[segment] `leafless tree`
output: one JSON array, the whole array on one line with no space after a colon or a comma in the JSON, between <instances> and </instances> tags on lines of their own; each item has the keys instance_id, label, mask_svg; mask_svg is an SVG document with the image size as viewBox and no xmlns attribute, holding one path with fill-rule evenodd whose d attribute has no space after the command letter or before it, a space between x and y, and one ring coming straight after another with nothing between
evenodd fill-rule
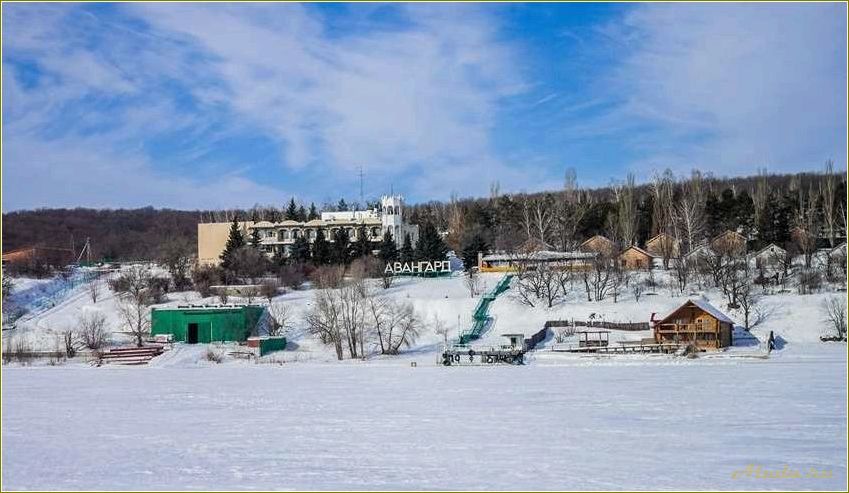
<instances>
[{"instance_id":1,"label":"leafless tree","mask_svg":"<svg viewBox=\"0 0 849 493\"><path fill-rule=\"evenodd\" d=\"M221 286L215 290L221 304L227 304L229 300L229 288L226 286Z\"/></svg>"},{"instance_id":2,"label":"leafless tree","mask_svg":"<svg viewBox=\"0 0 849 493\"><path fill-rule=\"evenodd\" d=\"M819 225L817 220L816 199L816 195L811 187L807 196L800 188L799 193L799 205L794 220L793 239L800 252L804 255L805 267L811 268L813 255L816 249L816 233Z\"/></svg>"},{"instance_id":3,"label":"leafless tree","mask_svg":"<svg viewBox=\"0 0 849 493\"><path fill-rule=\"evenodd\" d=\"M761 297L756 291L753 281L750 275L746 275L740 279L738 286L737 284L736 302L742 312L744 321L744 326L747 330L753 328L755 324L750 324L750 320L751 316L756 309L760 301Z\"/></svg>"},{"instance_id":4,"label":"leafless tree","mask_svg":"<svg viewBox=\"0 0 849 493\"><path fill-rule=\"evenodd\" d=\"M342 308L333 289L324 289L317 292L315 298L315 302L312 309L307 313L305 321L309 329L310 333L319 337L322 342L333 345L338 359L342 360L344 356L342 341L342 325L341 320L342 316L341 312Z\"/></svg>"},{"instance_id":5,"label":"leafless tree","mask_svg":"<svg viewBox=\"0 0 849 493\"><path fill-rule=\"evenodd\" d=\"M480 292L481 286L481 281L475 269L470 269L467 273L464 278L464 283L468 290L472 298L476 296Z\"/></svg>"},{"instance_id":6,"label":"leafless tree","mask_svg":"<svg viewBox=\"0 0 849 493\"><path fill-rule=\"evenodd\" d=\"M559 248L563 251L575 250L579 243L576 232L579 225L589 208L589 201L583 191L578 187L576 174L574 168L569 168L566 172L564 182L564 190L556 196L554 206L555 210L554 227L554 233L558 240Z\"/></svg>"},{"instance_id":7,"label":"leafless tree","mask_svg":"<svg viewBox=\"0 0 849 493\"><path fill-rule=\"evenodd\" d=\"M344 266L332 265L327 266L322 266L318 268L312 273L311 278L316 287L323 289L332 289L337 288L341 285L345 272Z\"/></svg>"},{"instance_id":8,"label":"leafless tree","mask_svg":"<svg viewBox=\"0 0 849 493\"><path fill-rule=\"evenodd\" d=\"M635 177L633 173L628 173L625 183L613 185L614 197L617 208L617 227L618 235L624 246L629 246L633 244L636 236L637 226L637 205L635 195Z\"/></svg>"},{"instance_id":9,"label":"leafless tree","mask_svg":"<svg viewBox=\"0 0 849 493\"><path fill-rule=\"evenodd\" d=\"M99 350L108 342L109 334L106 328L106 319L105 315L99 312L86 311L80 314L77 318L77 328L76 332L80 340L88 349L95 350Z\"/></svg>"},{"instance_id":10,"label":"leafless tree","mask_svg":"<svg viewBox=\"0 0 849 493\"><path fill-rule=\"evenodd\" d=\"M644 291L645 287L645 283L641 281L636 280L631 283L631 291L634 296L635 302L639 302L641 296Z\"/></svg>"},{"instance_id":11,"label":"leafless tree","mask_svg":"<svg viewBox=\"0 0 849 493\"><path fill-rule=\"evenodd\" d=\"M613 282L613 273L615 265L615 259L606 255L599 254L590 261L590 269L583 269L581 273L587 295L588 301L602 301L608 294Z\"/></svg>"},{"instance_id":12,"label":"leafless tree","mask_svg":"<svg viewBox=\"0 0 849 493\"><path fill-rule=\"evenodd\" d=\"M271 318L271 322L268 326L268 335L273 336L285 335L291 328L291 326L293 315L291 307L288 303L280 302L271 302L268 307L268 311Z\"/></svg>"},{"instance_id":13,"label":"leafless tree","mask_svg":"<svg viewBox=\"0 0 849 493\"><path fill-rule=\"evenodd\" d=\"M618 263L614 262L612 268L612 274L610 284L610 294L612 295L614 303L618 302L619 295L622 291L627 288L631 281L631 272L621 267Z\"/></svg>"},{"instance_id":14,"label":"leafless tree","mask_svg":"<svg viewBox=\"0 0 849 493\"><path fill-rule=\"evenodd\" d=\"M371 296L366 299L366 323L377 338L379 347L382 354L397 354L402 347L408 347L413 344L418 336L422 324L411 303L398 303L380 296Z\"/></svg>"},{"instance_id":15,"label":"leafless tree","mask_svg":"<svg viewBox=\"0 0 849 493\"><path fill-rule=\"evenodd\" d=\"M260 295L260 289L255 286L247 286L241 289L241 295L247 304L253 304L254 300Z\"/></svg>"},{"instance_id":16,"label":"leafless tree","mask_svg":"<svg viewBox=\"0 0 849 493\"><path fill-rule=\"evenodd\" d=\"M447 348L448 345L448 337L449 329L447 325L438 315L439 314L434 313L432 319L431 325L435 334L442 336L444 344Z\"/></svg>"},{"instance_id":17,"label":"leafless tree","mask_svg":"<svg viewBox=\"0 0 849 493\"><path fill-rule=\"evenodd\" d=\"M76 333L72 330L65 330L62 335L63 342L65 355L69 358L73 358L76 354L77 350L77 338Z\"/></svg>"},{"instance_id":18,"label":"leafless tree","mask_svg":"<svg viewBox=\"0 0 849 493\"><path fill-rule=\"evenodd\" d=\"M562 299L563 293L560 282L561 280L558 269L546 262L539 262L535 265L529 266L520 270L516 285L519 301L530 306L535 306L536 303L541 302L550 308L557 304Z\"/></svg>"},{"instance_id":19,"label":"leafless tree","mask_svg":"<svg viewBox=\"0 0 849 493\"><path fill-rule=\"evenodd\" d=\"M822 209L823 213L823 217L828 235L830 247L834 248L835 244L837 221L835 207L836 185L836 177L834 171L833 161L830 159L826 161L824 178L820 183L820 192L823 202Z\"/></svg>"},{"instance_id":20,"label":"leafless tree","mask_svg":"<svg viewBox=\"0 0 849 493\"><path fill-rule=\"evenodd\" d=\"M679 256L673 260L672 264L673 266L673 276L676 282L678 292L682 293L686 292L689 281L692 268L691 264L687 257Z\"/></svg>"},{"instance_id":21,"label":"leafless tree","mask_svg":"<svg viewBox=\"0 0 849 493\"><path fill-rule=\"evenodd\" d=\"M766 168L762 168L758 170L758 176L751 194L754 208L754 224L760 224L761 218L765 209L770 192L767 177L768 177Z\"/></svg>"},{"instance_id":22,"label":"leafless tree","mask_svg":"<svg viewBox=\"0 0 849 493\"><path fill-rule=\"evenodd\" d=\"M847 337L847 306L846 299L838 296L832 296L823 301L823 310L826 321L831 324L831 328L835 331L838 338L845 341Z\"/></svg>"},{"instance_id":23,"label":"leafless tree","mask_svg":"<svg viewBox=\"0 0 849 493\"><path fill-rule=\"evenodd\" d=\"M270 280L266 280L261 284L259 289L262 297L266 298L270 304L275 296L276 297L279 292L279 285L276 281Z\"/></svg>"},{"instance_id":24,"label":"leafless tree","mask_svg":"<svg viewBox=\"0 0 849 493\"><path fill-rule=\"evenodd\" d=\"M698 196L690 190L681 197L681 198L675 209L675 219L679 226L677 229L681 235L680 241L681 247L678 256L682 255L689 252L699 244L704 235L704 205L698 201Z\"/></svg>"},{"instance_id":25,"label":"leafless tree","mask_svg":"<svg viewBox=\"0 0 849 493\"><path fill-rule=\"evenodd\" d=\"M96 303L99 297L100 289L100 284L99 279L95 276L87 285L87 291L91 300L93 304L97 304Z\"/></svg>"},{"instance_id":26,"label":"leafless tree","mask_svg":"<svg viewBox=\"0 0 849 493\"><path fill-rule=\"evenodd\" d=\"M129 298L122 299L118 306L118 310L124 322L124 326L133 337L138 347L142 347L146 336L150 333L151 322L150 317L150 308L146 303L146 299Z\"/></svg>"}]
</instances>

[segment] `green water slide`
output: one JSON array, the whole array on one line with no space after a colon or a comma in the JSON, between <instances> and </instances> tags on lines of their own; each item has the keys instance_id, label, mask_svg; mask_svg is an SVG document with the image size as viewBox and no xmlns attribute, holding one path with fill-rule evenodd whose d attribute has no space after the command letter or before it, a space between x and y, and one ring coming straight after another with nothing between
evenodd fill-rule
<instances>
[{"instance_id":1,"label":"green water slide","mask_svg":"<svg viewBox=\"0 0 849 493\"><path fill-rule=\"evenodd\" d=\"M488 314L489 307L496 298L510 287L510 283L515 274L508 273L503 276L492 290L483 295L477 305L473 314L473 322L472 326L461 334L457 344L464 345L468 344L472 341L479 339L482 333L486 328L491 318Z\"/></svg>"}]
</instances>

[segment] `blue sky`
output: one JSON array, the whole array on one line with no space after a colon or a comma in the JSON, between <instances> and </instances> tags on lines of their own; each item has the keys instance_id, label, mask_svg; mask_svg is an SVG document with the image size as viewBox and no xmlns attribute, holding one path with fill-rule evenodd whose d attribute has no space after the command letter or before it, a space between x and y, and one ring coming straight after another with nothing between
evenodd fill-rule
<instances>
[{"instance_id":1,"label":"blue sky","mask_svg":"<svg viewBox=\"0 0 849 493\"><path fill-rule=\"evenodd\" d=\"M364 168L367 199L394 190L414 201L485 195L495 180L506 193L559 188L566 170L574 167L581 185L607 185L633 171L641 181L668 167L682 176L694 168L720 175L754 174L759 167L778 172L820 169L829 157L841 168L846 162L846 4L178 4L3 4L3 210L43 207L130 207L221 208L284 203L292 196L308 203L359 198L358 168Z\"/></svg>"}]
</instances>

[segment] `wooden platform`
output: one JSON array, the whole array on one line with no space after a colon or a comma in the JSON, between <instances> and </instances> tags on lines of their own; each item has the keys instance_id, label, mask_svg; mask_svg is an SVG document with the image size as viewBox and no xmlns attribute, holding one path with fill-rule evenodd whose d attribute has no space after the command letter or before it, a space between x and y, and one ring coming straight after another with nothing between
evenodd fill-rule
<instances>
[{"instance_id":1,"label":"wooden platform","mask_svg":"<svg viewBox=\"0 0 849 493\"><path fill-rule=\"evenodd\" d=\"M150 345L139 348L135 347L115 348L103 353L100 358L98 366L105 364L128 365L142 365L147 364L150 360L164 352L163 346L159 345Z\"/></svg>"},{"instance_id":2,"label":"wooden platform","mask_svg":"<svg viewBox=\"0 0 849 493\"><path fill-rule=\"evenodd\" d=\"M640 342L622 343L616 345L583 347L555 345L549 349L553 352L578 353L613 354L672 354L677 352L682 347L678 344L652 344Z\"/></svg>"}]
</instances>

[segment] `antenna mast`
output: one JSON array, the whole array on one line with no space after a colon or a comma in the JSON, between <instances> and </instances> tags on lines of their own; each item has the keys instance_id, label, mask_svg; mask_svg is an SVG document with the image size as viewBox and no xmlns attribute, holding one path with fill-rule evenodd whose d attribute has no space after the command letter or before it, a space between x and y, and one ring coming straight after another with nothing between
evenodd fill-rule
<instances>
[{"instance_id":1,"label":"antenna mast","mask_svg":"<svg viewBox=\"0 0 849 493\"><path fill-rule=\"evenodd\" d=\"M364 187L363 176L364 178L363 168L361 164L359 167L359 172L360 196L360 203L361 207L365 207L364 196Z\"/></svg>"}]
</instances>

